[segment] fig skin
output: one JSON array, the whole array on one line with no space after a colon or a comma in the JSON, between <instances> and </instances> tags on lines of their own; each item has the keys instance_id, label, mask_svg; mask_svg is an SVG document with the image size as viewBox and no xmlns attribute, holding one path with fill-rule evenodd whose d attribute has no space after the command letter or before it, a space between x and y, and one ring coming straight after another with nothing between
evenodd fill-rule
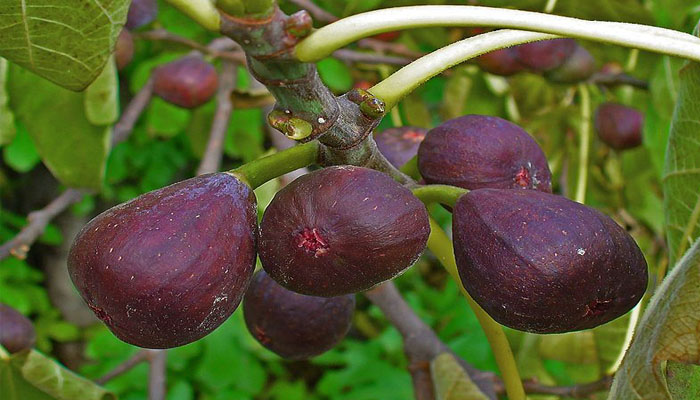
<instances>
[{"instance_id":1,"label":"fig skin","mask_svg":"<svg viewBox=\"0 0 700 400\"><path fill-rule=\"evenodd\" d=\"M478 189L463 196L457 201L453 215L453 228L456 262L462 282L474 300L499 323L515 329L537 333L559 333L592 328L615 319L633 308L642 298L647 286L647 266L644 256L631 236L610 218L594 209L559 196L538 191L505 189Z\"/></svg>"},{"instance_id":2,"label":"fig skin","mask_svg":"<svg viewBox=\"0 0 700 400\"><path fill-rule=\"evenodd\" d=\"M257 221L256 202L252 189L229 173L215 173L196 177L144 194L129 202L113 207L94 218L80 231L69 252L68 269L73 282L88 305L120 340L145 348L171 348L192 342L208 334L226 320L237 307L254 272Z\"/></svg>"},{"instance_id":3,"label":"fig skin","mask_svg":"<svg viewBox=\"0 0 700 400\"><path fill-rule=\"evenodd\" d=\"M217 91L218 83L218 77L216 69L198 56L187 56L156 68L154 75L154 93L166 101L183 108L191 109L199 107L211 99Z\"/></svg>"},{"instance_id":4,"label":"fig skin","mask_svg":"<svg viewBox=\"0 0 700 400\"><path fill-rule=\"evenodd\" d=\"M157 1L155 0L132 0L132 1L127 14L126 28L133 30L149 24L156 18L158 10Z\"/></svg>"},{"instance_id":5,"label":"fig skin","mask_svg":"<svg viewBox=\"0 0 700 400\"><path fill-rule=\"evenodd\" d=\"M578 46L575 39L563 38L533 42L515 46L518 61L523 65L529 69L536 72L545 72L556 68L562 65L574 52Z\"/></svg>"},{"instance_id":6,"label":"fig skin","mask_svg":"<svg viewBox=\"0 0 700 400\"><path fill-rule=\"evenodd\" d=\"M36 344L36 333L32 322L22 314L7 305L0 303L0 344L11 354L30 349Z\"/></svg>"},{"instance_id":7,"label":"fig skin","mask_svg":"<svg viewBox=\"0 0 700 400\"><path fill-rule=\"evenodd\" d=\"M468 189L491 188L513 188L534 189L551 193L551 174L544 153L532 137L520 127L508 121L497 117L478 115L467 115L447 121L428 132L418 151L418 169L427 183L452 185Z\"/></svg>"},{"instance_id":8,"label":"fig skin","mask_svg":"<svg viewBox=\"0 0 700 400\"><path fill-rule=\"evenodd\" d=\"M569 84L584 81L591 77L596 72L595 58L584 47L577 45L575 51L565 60L563 64L556 68L545 73L545 77L552 82Z\"/></svg>"},{"instance_id":9,"label":"fig skin","mask_svg":"<svg viewBox=\"0 0 700 400\"><path fill-rule=\"evenodd\" d=\"M525 70L525 66L519 62L517 51L515 47L496 50L482 55L475 59L476 64L483 70L495 75L506 76L510 76Z\"/></svg>"},{"instance_id":10,"label":"fig skin","mask_svg":"<svg viewBox=\"0 0 700 400\"><path fill-rule=\"evenodd\" d=\"M424 139L427 133L426 129L415 127L398 127L385 130L374 135L375 141L379 150L391 164L397 168L401 168L407 162L416 155L420 144Z\"/></svg>"},{"instance_id":11,"label":"fig skin","mask_svg":"<svg viewBox=\"0 0 700 400\"><path fill-rule=\"evenodd\" d=\"M267 275L264 270L260 270L255 274L243 301L243 308L246 325L252 336L263 346L284 358L292 360L299 360L311 358L321 354L336 346L345 336L351 327L355 306L355 296L350 294L336 297L318 297L299 294L284 288Z\"/></svg>"},{"instance_id":12,"label":"fig skin","mask_svg":"<svg viewBox=\"0 0 700 400\"><path fill-rule=\"evenodd\" d=\"M385 174L367 168L348 166L335 166L325 168L300 177L279 191L265 211L260 227L259 254L263 267L272 278L287 289L307 295L329 297L364 291L403 272L415 262L425 248L430 230L426 208L411 192Z\"/></svg>"},{"instance_id":13,"label":"fig skin","mask_svg":"<svg viewBox=\"0 0 700 400\"><path fill-rule=\"evenodd\" d=\"M115 59L118 71L124 68L132 61L134 54L134 41L132 35L128 29L123 29L118 37L117 43L115 49Z\"/></svg>"},{"instance_id":14,"label":"fig skin","mask_svg":"<svg viewBox=\"0 0 700 400\"><path fill-rule=\"evenodd\" d=\"M600 139L609 146L618 150L624 150L639 147L642 143L642 130L644 117L642 113L633 108L618 104L609 102L600 105L597 109L595 115L595 124L596 130Z\"/></svg>"}]
</instances>

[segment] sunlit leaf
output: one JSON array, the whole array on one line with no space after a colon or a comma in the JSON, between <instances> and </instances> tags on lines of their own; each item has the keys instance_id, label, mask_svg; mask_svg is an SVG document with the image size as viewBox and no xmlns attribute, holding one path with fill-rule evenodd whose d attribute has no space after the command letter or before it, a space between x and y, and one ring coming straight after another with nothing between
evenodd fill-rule
<instances>
[{"instance_id":1,"label":"sunlit leaf","mask_svg":"<svg viewBox=\"0 0 700 400\"><path fill-rule=\"evenodd\" d=\"M453 355L447 353L443 353L432 360L430 366L431 374L435 388L436 400L488 400L488 397L482 393Z\"/></svg>"}]
</instances>

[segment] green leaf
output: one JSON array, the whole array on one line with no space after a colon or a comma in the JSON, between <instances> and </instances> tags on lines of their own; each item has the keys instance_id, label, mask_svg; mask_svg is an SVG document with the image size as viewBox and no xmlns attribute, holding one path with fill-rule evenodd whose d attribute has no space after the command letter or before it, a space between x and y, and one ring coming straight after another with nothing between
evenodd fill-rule
<instances>
[{"instance_id":1,"label":"green leaf","mask_svg":"<svg viewBox=\"0 0 700 400\"><path fill-rule=\"evenodd\" d=\"M436 395L436 400L486 400L489 398L482 393L461 366L454 356L448 353L442 353L430 362L430 368Z\"/></svg>"},{"instance_id":2,"label":"green leaf","mask_svg":"<svg viewBox=\"0 0 700 400\"><path fill-rule=\"evenodd\" d=\"M84 111L84 94L71 92L36 76L27 71L15 66L11 66L9 83L10 103L17 119L25 126L46 166L63 183L72 187L99 189L103 179L106 160L110 145L109 140L112 127L96 126L87 121Z\"/></svg>"},{"instance_id":3,"label":"green leaf","mask_svg":"<svg viewBox=\"0 0 700 400\"><path fill-rule=\"evenodd\" d=\"M149 131L157 136L168 138L172 137L183 131L187 128L191 115L190 111L171 104L159 98L155 97L151 101L146 117L148 125Z\"/></svg>"},{"instance_id":4,"label":"green leaf","mask_svg":"<svg viewBox=\"0 0 700 400\"><path fill-rule=\"evenodd\" d=\"M700 338L697 333L700 325L700 253L700 240L695 243L659 287L651 300L623 362L615 377L608 400L627 399L672 399L668 389L668 384L661 367L666 360L684 363L698 363L700 359ZM693 398L680 396L677 398Z\"/></svg>"},{"instance_id":5,"label":"green leaf","mask_svg":"<svg viewBox=\"0 0 700 400\"><path fill-rule=\"evenodd\" d=\"M3 399L12 400L41 400L46 399L73 400L77 399L90 400L117 399L116 397L91 381L77 375L62 366L55 361L34 350L9 355L0 347L0 385L3 389Z\"/></svg>"},{"instance_id":6,"label":"green leaf","mask_svg":"<svg viewBox=\"0 0 700 400\"><path fill-rule=\"evenodd\" d=\"M29 134L21 124L20 128L15 136L13 141L7 146L3 148L3 156L6 163L15 170L23 173L32 170L36 164L40 161L40 158Z\"/></svg>"},{"instance_id":7,"label":"green leaf","mask_svg":"<svg viewBox=\"0 0 700 400\"><path fill-rule=\"evenodd\" d=\"M77 91L85 89L102 71L107 60L113 51L117 37L125 21L130 0L94 0L96 1L66 0L59 2L44 0L3 0L0 4L0 55L40 76L68 89Z\"/></svg>"},{"instance_id":8,"label":"green leaf","mask_svg":"<svg viewBox=\"0 0 700 400\"><path fill-rule=\"evenodd\" d=\"M670 266L675 263L700 233L700 164L700 140L698 134L698 127L700 123L700 63L689 63L680 71L680 87L667 148L663 182L665 220L670 260Z\"/></svg>"},{"instance_id":9,"label":"green leaf","mask_svg":"<svg viewBox=\"0 0 700 400\"><path fill-rule=\"evenodd\" d=\"M423 102L419 93L413 93L406 97L401 103L404 118L405 118L406 125L414 126L422 128L432 128L432 117L425 103Z\"/></svg>"},{"instance_id":10,"label":"green leaf","mask_svg":"<svg viewBox=\"0 0 700 400\"><path fill-rule=\"evenodd\" d=\"M700 399L700 365L683 364L670 361L666 367L666 375L669 387L669 391L674 399Z\"/></svg>"},{"instance_id":11,"label":"green leaf","mask_svg":"<svg viewBox=\"0 0 700 400\"><path fill-rule=\"evenodd\" d=\"M473 84L473 78L468 74L464 68L457 68L452 76L447 81L444 91L441 107L441 117L445 120L456 118L462 115Z\"/></svg>"},{"instance_id":12,"label":"green leaf","mask_svg":"<svg viewBox=\"0 0 700 400\"><path fill-rule=\"evenodd\" d=\"M323 81L331 89L336 92L345 92L351 89L353 84L353 79L347 66L339 60L332 58L327 58L317 63L319 74Z\"/></svg>"},{"instance_id":13,"label":"green leaf","mask_svg":"<svg viewBox=\"0 0 700 400\"><path fill-rule=\"evenodd\" d=\"M14 138L16 131L14 120L14 116L8 105L8 96L6 86L8 71L8 61L0 57L0 146L10 143Z\"/></svg>"},{"instance_id":14,"label":"green leaf","mask_svg":"<svg viewBox=\"0 0 700 400\"><path fill-rule=\"evenodd\" d=\"M107 125L112 124L117 121L119 114L118 83L116 65L112 56L96 80L86 89L84 101L86 118L94 125Z\"/></svg>"},{"instance_id":15,"label":"green leaf","mask_svg":"<svg viewBox=\"0 0 700 400\"><path fill-rule=\"evenodd\" d=\"M591 331L584 331L580 332L575 332L560 334L555 334L542 336L540 341L539 350L542 357L571 363L591 364L597 362L596 345L594 336Z\"/></svg>"}]
</instances>

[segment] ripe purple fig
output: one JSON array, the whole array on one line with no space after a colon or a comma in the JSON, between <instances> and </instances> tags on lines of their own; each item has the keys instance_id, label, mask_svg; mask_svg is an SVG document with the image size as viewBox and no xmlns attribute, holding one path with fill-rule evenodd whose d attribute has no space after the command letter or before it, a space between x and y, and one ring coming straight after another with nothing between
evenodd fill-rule
<instances>
[{"instance_id":1,"label":"ripe purple fig","mask_svg":"<svg viewBox=\"0 0 700 400\"><path fill-rule=\"evenodd\" d=\"M519 62L517 50L514 46L510 48L500 49L482 55L475 59L476 64L485 71L495 75L506 76L510 76L515 74L524 70L525 66Z\"/></svg>"},{"instance_id":2,"label":"ripe purple fig","mask_svg":"<svg viewBox=\"0 0 700 400\"><path fill-rule=\"evenodd\" d=\"M575 51L558 67L545 73L545 77L552 82L561 83L575 83L584 81L591 77L596 72L595 60L591 54L584 47L577 45Z\"/></svg>"},{"instance_id":3,"label":"ripe purple fig","mask_svg":"<svg viewBox=\"0 0 700 400\"><path fill-rule=\"evenodd\" d=\"M521 64L534 71L539 72L543 72L554 69L562 65L576 50L577 44L574 39L560 38L528 43L516 46L517 58Z\"/></svg>"},{"instance_id":4,"label":"ripe purple fig","mask_svg":"<svg viewBox=\"0 0 700 400\"><path fill-rule=\"evenodd\" d=\"M397 168L402 166L417 154L418 147L425 137L427 130L415 127L399 127L388 129L374 135L378 150L386 157L389 162Z\"/></svg>"},{"instance_id":5,"label":"ripe purple fig","mask_svg":"<svg viewBox=\"0 0 700 400\"><path fill-rule=\"evenodd\" d=\"M218 77L216 68L197 56L187 56L156 68L154 72L154 93L172 104L185 108L195 108L201 106L212 98L216 92L218 84Z\"/></svg>"},{"instance_id":6,"label":"ripe purple fig","mask_svg":"<svg viewBox=\"0 0 700 400\"><path fill-rule=\"evenodd\" d=\"M31 321L14 309L4 304L0 303L0 345L6 349L10 353L15 353L29 349L35 345L36 339L36 333Z\"/></svg>"},{"instance_id":7,"label":"ripe purple fig","mask_svg":"<svg viewBox=\"0 0 700 400\"><path fill-rule=\"evenodd\" d=\"M122 70L124 68L132 61L134 53L134 44L133 37L128 29L123 29L118 37L116 45L114 54L117 67L118 70Z\"/></svg>"},{"instance_id":8,"label":"ripe purple fig","mask_svg":"<svg viewBox=\"0 0 700 400\"><path fill-rule=\"evenodd\" d=\"M599 138L610 147L620 150L630 149L641 145L642 141L643 114L636 109L619 104L613 103L604 103L597 108L595 115L595 125Z\"/></svg>"},{"instance_id":9,"label":"ripe purple fig","mask_svg":"<svg viewBox=\"0 0 700 400\"><path fill-rule=\"evenodd\" d=\"M428 132L418 151L418 169L427 183L447 184L468 189L489 188L514 188L535 189L551 193L551 174L544 153L532 137L520 127L501 118L481 115L467 115L447 121Z\"/></svg>"},{"instance_id":10,"label":"ripe purple fig","mask_svg":"<svg viewBox=\"0 0 700 400\"><path fill-rule=\"evenodd\" d=\"M453 215L453 227L456 262L462 282L469 293L485 311L501 324L515 329L538 333L558 333L592 328L617 318L633 308L641 299L647 286L647 265L642 253L631 236L611 219L597 210L556 195L530 190L496 189L480 189L469 192L457 201Z\"/></svg>"},{"instance_id":11,"label":"ripe purple fig","mask_svg":"<svg viewBox=\"0 0 700 400\"><path fill-rule=\"evenodd\" d=\"M265 211L261 224L259 247L260 260L267 273L281 285L298 293L316 296L332 297L366 290L401 273L415 262L425 248L430 229L426 208L410 191L383 173L365 168L349 166L336 166L322 169L300 177L279 191Z\"/></svg>"},{"instance_id":12,"label":"ripe purple fig","mask_svg":"<svg viewBox=\"0 0 700 400\"><path fill-rule=\"evenodd\" d=\"M308 359L321 354L334 347L344 338L351 326L355 305L355 297L351 294L335 297L318 297L299 294L282 287L261 270L254 276L243 302L244 318L249 331L263 346L284 358L293 360Z\"/></svg>"},{"instance_id":13,"label":"ripe purple fig","mask_svg":"<svg viewBox=\"0 0 700 400\"><path fill-rule=\"evenodd\" d=\"M146 348L168 348L184 345L207 335L227 319L237 307L254 272L257 216L255 196L252 189L229 173L216 173L196 177L144 194L129 202L113 207L94 218L79 233L69 253L68 268L73 282L88 305L116 336L127 343Z\"/></svg>"},{"instance_id":14,"label":"ripe purple fig","mask_svg":"<svg viewBox=\"0 0 700 400\"><path fill-rule=\"evenodd\" d=\"M126 28L133 30L148 24L155 20L158 10L156 0L132 0L132 1L127 14Z\"/></svg>"}]
</instances>

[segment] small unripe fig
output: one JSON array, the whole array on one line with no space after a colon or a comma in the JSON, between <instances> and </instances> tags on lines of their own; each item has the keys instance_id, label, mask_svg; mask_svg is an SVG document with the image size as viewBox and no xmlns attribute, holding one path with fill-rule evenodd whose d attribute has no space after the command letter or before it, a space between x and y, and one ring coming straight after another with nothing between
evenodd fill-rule
<instances>
[{"instance_id":1,"label":"small unripe fig","mask_svg":"<svg viewBox=\"0 0 700 400\"><path fill-rule=\"evenodd\" d=\"M398 168L402 166L417 154L418 148L425 137L427 130L415 127L399 127L387 129L379 133L375 134L374 138L379 150L387 159L391 164Z\"/></svg>"},{"instance_id":2,"label":"small unripe fig","mask_svg":"<svg viewBox=\"0 0 700 400\"><path fill-rule=\"evenodd\" d=\"M14 309L4 304L0 303L0 344L10 353L15 353L32 348L36 341L36 333L31 321Z\"/></svg>"},{"instance_id":3,"label":"small unripe fig","mask_svg":"<svg viewBox=\"0 0 700 400\"><path fill-rule=\"evenodd\" d=\"M195 108L201 106L212 98L216 92L218 84L218 77L216 68L197 56L187 56L156 68L154 72L154 93L172 104L185 108Z\"/></svg>"},{"instance_id":4,"label":"small unripe fig","mask_svg":"<svg viewBox=\"0 0 700 400\"><path fill-rule=\"evenodd\" d=\"M520 63L532 70L539 72L544 72L558 67L564 63L575 51L577 44L574 39L560 38L528 43L516 46L517 57Z\"/></svg>"},{"instance_id":5,"label":"small unripe fig","mask_svg":"<svg viewBox=\"0 0 700 400\"><path fill-rule=\"evenodd\" d=\"M392 42L399 38L401 34L401 31L392 31L388 32L384 32L373 36L370 38L386 42Z\"/></svg>"},{"instance_id":6,"label":"small unripe fig","mask_svg":"<svg viewBox=\"0 0 700 400\"><path fill-rule=\"evenodd\" d=\"M643 114L636 109L619 104L613 103L604 103L597 108L595 115L595 124L596 130L600 139L609 146L615 149L621 150L633 148L641 145L642 141Z\"/></svg>"},{"instance_id":7,"label":"small unripe fig","mask_svg":"<svg viewBox=\"0 0 700 400\"><path fill-rule=\"evenodd\" d=\"M133 37L128 29L122 29L119 36L116 44L114 56L115 56L116 65L118 70L122 70L124 68L132 61L134 53L134 44Z\"/></svg>"},{"instance_id":8,"label":"small unripe fig","mask_svg":"<svg viewBox=\"0 0 700 400\"><path fill-rule=\"evenodd\" d=\"M453 215L453 230L457 267L463 284L474 300L499 323L515 329L538 333L558 333L592 328L617 318L633 308L641 299L647 286L647 265L642 253L631 236L610 218L596 210L557 195L529 190L497 189L480 189L469 192L457 201Z\"/></svg>"},{"instance_id":9,"label":"small unripe fig","mask_svg":"<svg viewBox=\"0 0 700 400\"><path fill-rule=\"evenodd\" d=\"M551 174L544 153L532 137L520 127L508 121L497 117L478 115L467 115L447 121L428 132L418 151L418 167L422 177L429 183L447 184L468 189L489 188L513 188L534 189L551 193Z\"/></svg>"},{"instance_id":10,"label":"small unripe fig","mask_svg":"<svg viewBox=\"0 0 700 400\"><path fill-rule=\"evenodd\" d=\"M596 71L595 64L595 60L591 54L582 46L576 45L575 51L558 67L545 73L545 77L552 82L563 83L576 83L586 80L592 76Z\"/></svg>"},{"instance_id":11,"label":"small unripe fig","mask_svg":"<svg viewBox=\"0 0 700 400\"><path fill-rule=\"evenodd\" d=\"M298 293L326 297L337 296L366 290L401 273L415 262L425 248L430 229L426 208L410 191L383 173L365 168L349 166L336 166L322 169L300 177L279 191L265 211L261 224L259 255L265 271L281 285Z\"/></svg>"},{"instance_id":12,"label":"small unripe fig","mask_svg":"<svg viewBox=\"0 0 700 400\"><path fill-rule=\"evenodd\" d=\"M226 320L237 307L254 272L257 216L255 196L252 189L229 173L215 173L196 177L144 194L129 202L113 207L94 218L80 231L69 252L68 269L73 282L88 305L116 336L127 343L146 348L169 348L186 344L205 336Z\"/></svg>"},{"instance_id":13,"label":"small unripe fig","mask_svg":"<svg viewBox=\"0 0 700 400\"><path fill-rule=\"evenodd\" d=\"M475 59L476 64L483 70L492 74L503 76L510 76L515 74L524 70L525 66L519 62L517 51L515 47L496 50L482 55Z\"/></svg>"},{"instance_id":14,"label":"small unripe fig","mask_svg":"<svg viewBox=\"0 0 700 400\"><path fill-rule=\"evenodd\" d=\"M133 30L150 23L156 18L158 9L156 0L132 0L132 1L127 14L126 28Z\"/></svg>"},{"instance_id":15,"label":"small unripe fig","mask_svg":"<svg viewBox=\"0 0 700 400\"><path fill-rule=\"evenodd\" d=\"M268 349L284 358L293 360L308 359L321 354L334 347L344 338L351 326L355 305L355 297L351 294L335 297L318 297L299 294L282 287L261 270L254 276L243 302L244 317L248 329L255 339Z\"/></svg>"}]
</instances>

